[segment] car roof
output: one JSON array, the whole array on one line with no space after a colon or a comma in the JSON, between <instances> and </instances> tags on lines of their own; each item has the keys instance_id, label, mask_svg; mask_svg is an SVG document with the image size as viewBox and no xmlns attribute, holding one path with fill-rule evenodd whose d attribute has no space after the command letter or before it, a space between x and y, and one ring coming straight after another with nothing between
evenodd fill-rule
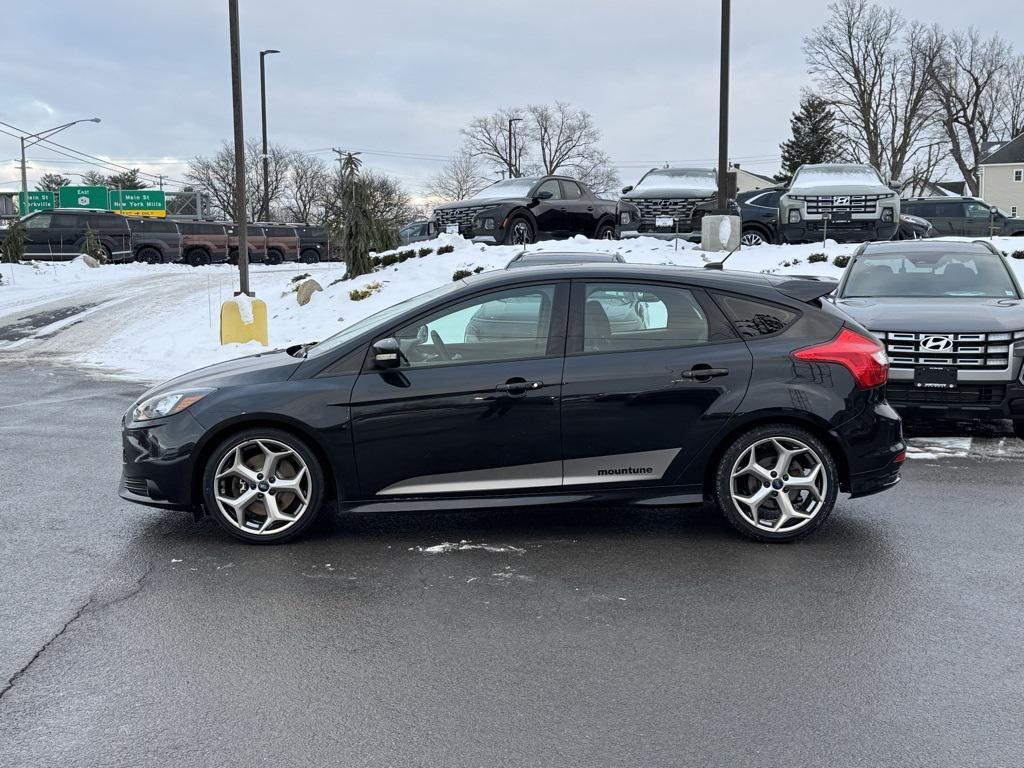
<instances>
[{"instance_id":1,"label":"car roof","mask_svg":"<svg viewBox=\"0 0 1024 768\"><path fill-rule=\"evenodd\" d=\"M516 255L513 260L518 261L534 260L536 258L553 258L561 260L577 258L580 262L601 263L614 262L617 258L621 258L620 254L609 252L587 252L557 251L538 250L534 251L524 251Z\"/></svg>"},{"instance_id":2,"label":"car roof","mask_svg":"<svg viewBox=\"0 0 1024 768\"><path fill-rule=\"evenodd\" d=\"M859 252L865 254L894 253L892 254L919 252L928 253L940 252L959 253L985 253L997 256L998 252L988 242L978 240L970 241L916 240L912 241L890 241L865 243Z\"/></svg>"},{"instance_id":3,"label":"car roof","mask_svg":"<svg viewBox=\"0 0 1024 768\"><path fill-rule=\"evenodd\" d=\"M919 196L904 198L907 202L960 202L967 201L984 202L979 197L952 195L932 195L930 196Z\"/></svg>"}]
</instances>

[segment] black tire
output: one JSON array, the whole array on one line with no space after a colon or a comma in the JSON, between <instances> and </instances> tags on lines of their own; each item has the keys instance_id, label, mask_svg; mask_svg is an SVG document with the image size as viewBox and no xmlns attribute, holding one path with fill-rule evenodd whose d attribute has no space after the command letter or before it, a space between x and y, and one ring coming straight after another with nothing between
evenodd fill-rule
<instances>
[{"instance_id":1,"label":"black tire","mask_svg":"<svg viewBox=\"0 0 1024 768\"><path fill-rule=\"evenodd\" d=\"M279 265L283 263L284 259L282 252L276 249L267 250L265 262L270 265Z\"/></svg>"},{"instance_id":2,"label":"black tire","mask_svg":"<svg viewBox=\"0 0 1024 768\"><path fill-rule=\"evenodd\" d=\"M302 250L300 261L303 263L311 264L320 262L320 256L319 252L313 249L308 249L303 251Z\"/></svg>"},{"instance_id":3,"label":"black tire","mask_svg":"<svg viewBox=\"0 0 1024 768\"><path fill-rule=\"evenodd\" d=\"M1024 419L1017 419L1013 421L1014 431L1017 437L1024 440Z\"/></svg>"},{"instance_id":4,"label":"black tire","mask_svg":"<svg viewBox=\"0 0 1024 768\"><path fill-rule=\"evenodd\" d=\"M138 262L150 264L160 264L162 260L160 251L153 247L147 246L139 249L134 259Z\"/></svg>"},{"instance_id":5,"label":"black tire","mask_svg":"<svg viewBox=\"0 0 1024 768\"><path fill-rule=\"evenodd\" d=\"M304 441L289 432L270 427L264 428L252 428L241 431L220 442L210 454L203 471L202 486L203 502L206 510L219 526L232 536L245 542L257 544L277 544L296 539L309 530L322 510L324 495L324 476L320 463L313 452ZM217 467L235 448L252 440L265 440L283 444L299 455L306 465L311 482L307 506L299 518L287 528L279 533L257 534L243 530L226 518L215 500Z\"/></svg>"},{"instance_id":6,"label":"black tire","mask_svg":"<svg viewBox=\"0 0 1024 768\"><path fill-rule=\"evenodd\" d=\"M753 227L748 227L741 232L741 244L745 247L754 247L766 244L772 244L772 237L759 228Z\"/></svg>"},{"instance_id":7,"label":"black tire","mask_svg":"<svg viewBox=\"0 0 1024 768\"><path fill-rule=\"evenodd\" d=\"M534 243L536 239L536 233L533 225L527 217L521 216L515 216L509 221L506 232L505 241L505 245L528 245Z\"/></svg>"},{"instance_id":8,"label":"black tire","mask_svg":"<svg viewBox=\"0 0 1024 768\"><path fill-rule=\"evenodd\" d=\"M194 248L186 253L185 261L190 265L194 267L198 267L206 265L210 263L210 256L204 249L198 248Z\"/></svg>"},{"instance_id":9,"label":"black tire","mask_svg":"<svg viewBox=\"0 0 1024 768\"><path fill-rule=\"evenodd\" d=\"M746 537L763 542L785 542L800 539L815 531L827 518L834 507L838 492L839 474L835 461L829 449L812 432L786 424L772 424L756 428L738 437L722 456L716 468L714 479L714 499L719 509L731 525ZM773 532L757 526L745 516L732 494L733 469L737 462L750 448L772 438L797 441L807 447L821 465L824 477L824 490L819 504L806 522L798 523L791 529ZM771 523L772 507L778 520L778 502L770 497L764 503L769 506L762 524ZM809 465L811 460L810 454L802 454ZM771 490L775 498L783 490ZM771 483L782 482L782 478L774 478ZM761 487L759 480L755 485ZM765 491L770 491L766 484Z\"/></svg>"},{"instance_id":10,"label":"black tire","mask_svg":"<svg viewBox=\"0 0 1024 768\"><path fill-rule=\"evenodd\" d=\"M604 222L598 226L596 233L596 239L604 239L611 240L615 239L615 229L614 225L608 222Z\"/></svg>"}]
</instances>

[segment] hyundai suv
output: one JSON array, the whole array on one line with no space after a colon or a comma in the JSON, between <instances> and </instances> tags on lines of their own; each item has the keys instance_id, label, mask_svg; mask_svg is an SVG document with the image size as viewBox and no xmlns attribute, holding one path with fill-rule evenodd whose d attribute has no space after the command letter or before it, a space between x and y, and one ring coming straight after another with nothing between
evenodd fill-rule
<instances>
[{"instance_id":1,"label":"hyundai suv","mask_svg":"<svg viewBox=\"0 0 1024 768\"><path fill-rule=\"evenodd\" d=\"M652 265L577 264L492 271L429 291L356 322L317 344L298 345L201 369L147 391L124 413L122 498L153 506L204 510L229 534L254 544L286 541L306 531L330 499L344 509L371 511L607 504L675 507L713 501L736 529L756 540L782 542L805 536L823 524L841 491L861 497L896 485L905 453L899 416L885 401L887 362L881 346L864 328L821 299L835 284L819 281Z\"/></svg>"},{"instance_id":2,"label":"hyundai suv","mask_svg":"<svg viewBox=\"0 0 1024 768\"><path fill-rule=\"evenodd\" d=\"M827 237L842 242L890 240L897 234L900 218L900 199L898 194L884 183L874 167L861 164L820 164L800 166L788 188L779 200L779 223L784 240L790 243L819 241Z\"/></svg>"},{"instance_id":3,"label":"hyundai suv","mask_svg":"<svg viewBox=\"0 0 1024 768\"><path fill-rule=\"evenodd\" d=\"M890 403L906 416L933 419L978 420L1013 419L1017 434L1024 438L1024 294L1005 257L988 242L916 241L912 242L864 244L855 253L837 290L836 305L874 333L885 344L891 365L887 395Z\"/></svg>"}]
</instances>

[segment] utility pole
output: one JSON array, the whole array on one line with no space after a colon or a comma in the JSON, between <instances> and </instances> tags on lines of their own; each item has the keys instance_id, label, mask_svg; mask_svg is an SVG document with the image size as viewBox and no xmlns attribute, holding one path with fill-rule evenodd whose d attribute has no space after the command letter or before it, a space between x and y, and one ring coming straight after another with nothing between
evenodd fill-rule
<instances>
[{"instance_id":1,"label":"utility pole","mask_svg":"<svg viewBox=\"0 0 1024 768\"><path fill-rule=\"evenodd\" d=\"M728 196L728 125L729 91L730 29L730 20L731 0L722 0L721 19L720 70L719 144L718 173L717 213L724 215L729 215Z\"/></svg>"},{"instance_id":2,"label":"utility pole","mask_svg":"<svg viewBox=\"0 0 1024 768\"><path fill-rule=\"evenodd\" d=\"M21 169L21 192L27 194L27 171L26 148L37 144L66 129L83 122L101 123L101 118L95 117L93 118L75 120L56 127L33 134L25 134L22 129L0 121L0 125L19 132Z\"/></svg>"},{"instance_id":3,"label":"utility pole","mask_svg":"<svg viewBox=\"0 0 1024 768\"><path fill-rule=\"evenodd\" d=\"M508 122L508 178L512 178L516 177L513 164L514 141L513 134L513 123L522 121L522 118L514 117L509 117Z\"/></svg>"},{"instance_id":4,"label":"utility pole","mask_svg":"<svg viewBox=\"0 0 1024 768\"><path fill-rule=\"evenodd\" d=\"M267 125L265 68L265 56L281 52L275 49L260 50L260 82L262 129L262 161L263 183L263 204L261 208L261 221L270 221L269 204L269 171Z\"/></svg>"},{"instance_id":5,"label":"utility pole","mask_svg":"<svg viewBox=\"0 0 1024 768\"><path fill-rule=\"evenodd\" d=\"M235 223L237 231L240 294L251 295L249 284L249 265L247 235L247 208L245 190L245 148L243 122L240 53L238 0L228 0L233 113L235 180Z\"/></svg>"}]
</instances>

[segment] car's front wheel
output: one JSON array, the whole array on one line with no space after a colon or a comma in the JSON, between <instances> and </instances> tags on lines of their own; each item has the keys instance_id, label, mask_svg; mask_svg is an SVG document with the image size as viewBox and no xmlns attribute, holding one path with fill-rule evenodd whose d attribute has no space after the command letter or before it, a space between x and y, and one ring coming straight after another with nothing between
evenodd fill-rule
<instances>
[{"instance_id":1,"label":"car's front wheel","mask_svg":"<svg viewBox=\"0 0 1024 768\"><path fill-rule=\"evenodd\" d=\"M203 476L203 497L206 509L221 527L233 536L251 543L279 543L296 538L306 531L320 512L324 491L323 473L319 461L304 441L287 432L271 428L241 431L220 443L209 456Z\"/></svg>"},{"instance_id":2,"label":"car's front wheel","mask_svg":"<svg viewBox=\"0 0 1024 768\"><path fill-rule=\"evenodd\" d=\"M535 233L531 222L526 218L522 216L516 216L509 222L506 237L506 244L515 245L527 245L532 244L535 240Z\"/></svg>"},{"instance_id":3,"label":"car's front wheel","mask_svg":"<svg viewBox=\"0 0 1024 768\"><path fill-rule=\"evenodd\" d=\"M757 428L739 437L720 459L715 476L715 499L721 511L732 526L750 538L761 541L778 542L791 541L807 535L819 527L832 511L838 493L839 477L835 461L827 447L809 431L780 423Z\"/></svg>"}]
</instances>

